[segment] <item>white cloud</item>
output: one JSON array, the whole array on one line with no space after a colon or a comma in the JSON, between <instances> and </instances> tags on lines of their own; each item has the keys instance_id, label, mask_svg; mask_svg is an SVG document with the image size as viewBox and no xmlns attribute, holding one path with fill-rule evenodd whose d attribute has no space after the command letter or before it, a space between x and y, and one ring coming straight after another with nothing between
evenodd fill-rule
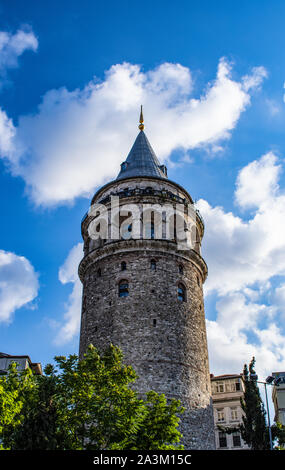
<instances>
[{"instance_id":1,"label":"white cloud","mask_svg":"<svg viewBox=\"0 0 285 470\"><path fill-rule=\"evenodd\" d=\"M206 286L206 291L216 290L220 294L237 291L253 285L255 283L262 284L275 275L285 275L285 239L283 234L285 221L285 196L280 190L278 183L278 177L280 173L280 165L276 156L272 153L268 153L256 161L250 163L240 171L237 181L235 197L241 208L255 207L255 212L250 220L244 220L231 212L227 213L220 207L212 207L204 200L198 201L198 207L206 221L206 230L203 245L203 251L209 265L209 275Z\"/></svg>"},{"instance_id":2,"label":"white cloud","mask_svg":"<svg viewBox=\"0 0 285 470\"><path fill-rule=\"evenodd\" d=\"M266 311L266 306L246 301L246 297L240 292L236 293L229 294L220 298L216 305L218 314L217 316L217 320L227 332L228 330L232 336L239 335L240 331L251 329L256 323L262 312Z\"/></svg>"},{"instance_id":3,"label":"white cloud","mask_svg":"<svg viewBox=\"0 0 285 470\"><path fill-rule=\"evenodd\" d=\"M34 34L31 30L27 29L20 29L14 34L4 31L0 31L0 70L1 74L6 73L7 68L14 68L18 66L18 58L27 50L31 50L35 52L38 47L38 41Z\"/></svg>"},{"instance_id":4,"label":"white cloud","mask_svg":"<svg viewBox=\"0 0 285 470\"><path fill-rule=\"evenodd\" d=\"M274 313L274 307L263 304L258 298L256 302L249 301L246 295L241 292L228 294L220 297L216 305L217 316L215 320L207 320L207 330L209 354L211 372L217 375L227 373L241 373L245 363L249 363L252 357L255 356L257 360L257 369L261 380L273 372L273 370L284 370L285 366L285 331L283 331L277 326L278 316L273 321Z\"/></svg>"},{"instance_id":5,"label":"white cloud","mask_svg":"<svg viewBox=\"0 0 285 470\"><path fill-rule=\"evenodd\" d=\"M211 207L207 201L200 200L197 205L205 220L206 226L203 248L203 254L209 267L209 276L205 286L206 295L212 294L217 296L216 307L216 320L207 320L207 328L211 369L213 373L237 373L242 371L243 364L249 362L252 356L256 356L258 372L263 378L275 370L285 370L284 286L285 266L285 240L284 236L285 216L285 197L278 183L282 168L277 156L271 152L252 162L239 171L234 199L242 209L255 208L250 218L244 219L230 212L226 213L222 207ZM279 281L279 286L272 288L273 278L275 283Z\"/></svg>"},{"instance_id":6,"label":"white cloud","mask_svg":"<svg viewBox=\"0 0 285 470\"><path fill-rule=\"evenodd\" d=\"M0 154L5 155L8 157L13 158L14 149L13 144L13 139L15 135L16 131L16 130L11 119L9 119L5 111L3 111L0 107Z\"/></svg>"},{"instance_id":7,"label":"white cloud","mask_svg":"<svg viewBox=\"0 0 285 470\"><path fill-rule=\"evenodd\" d=\"M38 42L33 32L29 30L20 29L14 34L3 31L0 31L0 88L5 81L8 69L18 67L18 58L27 50L37 51ZM16 134L16 129L12 121L4 110L0 108L0 155L9 158L12 162L15 156L14 138Z\"/></svg>"},{"instance_id":8,"label":"white cloud","mask_svg":"<svg viewBox=\"0 0 285 470\"><path fill-rule=\"evenodd\" d=\"M52 205L68 202L79 196L90 196L96 187L116 176L119 171L119 165L126 157L136 135L136 126L140 104L144 104L146 127L146 131L159 158L163 160L168 158L173 150L178 148L185 152L203 145L207 145L214 149L220 148L220 142L224 139L228 139L241 114L250 103L250 92L259 86L265 75L264 68L254 68L250 74L236 82L231 76L231 67L225 59L220 59L216 78L197 99L193 97L193 83L190 69L178 64L165 63L153 70L144 73L139 66L126 63L112 66L101 83L95 78L82 89L70 91L65 88L46 92L36 114L20 117L14 142L13 154L5 155L10 159L12 173L23 177L33 200L39 205Z\"/></svg>"},{"instance_id":9,"label":"white cloud","mask_svg":"<svg viewBox=\"0 0 285 470\"><path fill-rule=\"evenodd\" d=\"M247 91L251 89L254 89L259 88L265 78L268 76L267 71L264 67L260 66L258 67L254 67L252 70L252 74L250 75L246 75L243 79L243 85L245 90Z\"/></svg>"},{"instance_id":10,"label":"white cloud","mask_svg":"<svg viewBox=\"0 0 285 470\"><path fill-rule=\"evenodd\" d=\"M285 283L281 283L274 291L273 295L272 296L272 300L280 312L281 313L281 317L284 321L285 319Z\"/></svg>"},{"instance_id":11,"label":"white cloud","mask_svg":"<svg viewBox=\"0 0 285 470\"><path fill-rule=\"evenodd\" d=\"M247 334L243 331L239 331L239 335L233 336L230 330L225 329L222 324L217 321L213 321L207 320L207 331L210 367L211 372L216 375L228 373L242 373L244 363L249 363L252 357L256 357L257 363L257 372L261 380L263 380L274 371L285 371L285 350L284 346L285 338L284 332L275 324L270 325L268 328L248 330ZM247 336L249 333L256 335L256 342ZM234 315L235 309L235 305L233 302L232 309Z\"/></svg>"},{"instance_id":12,"label":"white cloud","mask_svg":"<svg viewBox=\"0 0 285 470\"><path fill-rule=\"evenodd\" d=\"M219 322L207 320L206 322L209 356L210 371L215 375L219 375L229 373L233 374L237 373L241 373L244 363L248 363L256 353L256 348L247 342L246 334L240 333L238 337L233 338L223 327Z\"/></svg>"},{"instance_id":13,"label":"white cloud","mask_svg":"<svg viewBox=\"0 0 285 470\"><path fill-rule=\"evenodd\" d=\"M279 103L276 100L272 99L265 99L265 103L267 106L269 113L271 116L275 116L279 114L281 112L281 108Z\"/></svg>"},{"instance_id":14,"label":"white cloud","mask_svg":"<svg viewBox=\"0 0 285 470\"><path fill-rule=\"evenodd\" d=\"M72 283L73 285L72 291L65 306L64 320L60 327L57 335L54 341L58 344L63 344L71 340L79 331L81 314L82 290L82 284L78 276L78 266L83 256L83 244L78 242L70 251L64 263L59 270L59 279L63 284Z\"/></svg>"},{"instance_id":15,"label":"white cloud","mask_svg":"<svg viewBox=\"0 0 285 470\"><path fill-rule=\"evenodd\" d=\"M38 281L38 276L30 262L24 256L19 256L11 252L0 250L0 322L11 322L13 313L18 309L28 304L36 298L39 286Z\"/></svg>"},{"instance_id":16,"label":"white cloud","mask_svg":"<svg viewBox=\"0 0 285 470\"><path fill-rule=\"evenodd\" d=\"M268 205L273 202L279 188L278 184L278 180L282 166L277 164L278 158L274 153L270 152L261 157L260 159L250 163L240 171L237 180L237 186L235 194L237 203L242 207L245 208L259 207L264 204Z\"/></svg>"}]
</instances>

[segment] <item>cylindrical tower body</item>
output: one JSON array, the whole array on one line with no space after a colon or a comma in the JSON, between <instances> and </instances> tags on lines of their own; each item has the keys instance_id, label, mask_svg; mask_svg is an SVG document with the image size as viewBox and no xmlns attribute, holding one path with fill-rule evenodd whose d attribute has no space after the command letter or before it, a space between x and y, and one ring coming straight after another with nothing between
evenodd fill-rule
<instances>
[{"instance_id":1,"label":"cylindrical tower body","mask_svg":"<svg viewBox=\"0 0 285 470\"><path fill-rule=\"evenodd\" d=\"M204 228L202 219L193 208L193 200L183 188L167 179L154 176L125 176L106 185L97 192L92 201L92 207L106 207L105 226L98 210L92 211L82 221L82 233L84 240L84 256L78 268L83 287L82 315L80 341L80 357L90 343L103 350L111 343L122 348L125 362L133 366L139 377L135 386L141 394L153 389L171 398L180 399L186 410L182 417L180 429L182 433L185 449L215 449L214 429L203 295L203 286L207 273L207 267L199 252ZM171 212L171 207L175 211L178 205L185 216L186 221L192 220L192 248L187 248L179 243L176 227L178 215ZM134 223L130 216L135 210L139 221L134 235ZM114 225L120 231L114 239ZM169 228L172 220L175 226L173 232ZM118 215L118 206L126 211ZM101 238L91 236L100 232ZM144 224L144 217L148 222Z\"/></svg>"}]
</instances>

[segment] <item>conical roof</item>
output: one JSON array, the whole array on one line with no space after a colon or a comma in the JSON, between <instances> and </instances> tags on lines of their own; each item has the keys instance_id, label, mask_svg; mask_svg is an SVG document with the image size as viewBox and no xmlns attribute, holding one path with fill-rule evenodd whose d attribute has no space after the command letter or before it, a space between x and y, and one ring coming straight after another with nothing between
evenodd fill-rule
<instances>
[{"instance_id":1,"label":"conical roof","mask_svg":"<svg viewBox=\"0 0 285 470\"><path fill-rule=\"evenodd\" d=\"M143 176L156 177L167 179L166 168L164 165L161 165L152 148L143 130L141 130L138 135L131 149L125 162L121 163L121 170L116 180L126 178Z\"/></svg>"}]
</instances>

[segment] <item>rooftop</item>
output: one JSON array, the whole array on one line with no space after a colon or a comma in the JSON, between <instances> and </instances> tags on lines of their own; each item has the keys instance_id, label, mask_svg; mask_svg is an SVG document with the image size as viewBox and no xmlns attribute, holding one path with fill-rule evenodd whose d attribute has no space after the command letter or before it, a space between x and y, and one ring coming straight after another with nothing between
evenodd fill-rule
<instances>
[{"instance_id":1,"label":"rooftop","mask_svg":"<svg viewBox=\"0 0 285 470\"><path fill-rule=\"evenodd\" d=\"M5 358L9 360L11 362L12 360L16 360L14 361L17 362L17 359L26 359L24 360L28 361L29 367L33 370L35 374L40 375L42 375L42 370L41 363L35 362L37 363L32 362L29 356L27 355L11 355L6 353L0 352L0 359L4 359ZM7 373L7 369L1 369L0 371L0 375L3 375Z\"/></svg>"},{"instance_id":2,"label":"rooftop","mask_svg":"<svg viewBox=\"0 0 285 470\"><path fill-rule=\"evenodd\" d=\"M219 379L223 379L230 378L228 379L235 378L239 378L243 375L241 374L227 374L216 376L215 377L212 373L210 376L211 380Z\"/></svg>"},{"instance_id":3,"label":"rooftop","mask_svg":"<svg viewBox=\"0 0 285 470\"><path fill-rule=\"evenodd\" d=\"M132 177L145 176L167 179L167 171L165 165L161 165L144 131L142 110L141 109L140 123L139 127L140 131L125 161L121 165L121 170L117 178L119 180Z\"/></svg>"}]
</instances>

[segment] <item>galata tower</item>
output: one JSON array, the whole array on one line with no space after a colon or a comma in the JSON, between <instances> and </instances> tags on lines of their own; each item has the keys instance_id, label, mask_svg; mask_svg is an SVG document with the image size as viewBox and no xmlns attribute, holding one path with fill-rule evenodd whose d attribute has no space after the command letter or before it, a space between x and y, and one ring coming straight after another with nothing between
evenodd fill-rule
<instances>
[{"instance_id":1,"label":"galata tower","mask_svg":"<svg viewBox=\"0 0 285 470\"><path fill-rule=\"evenodd\" d=\"M203 284L207 275L207 266L201 255L201 242L204 231L204 223L188 192L178 184L168 179L166 166L160 164L144 132L143 116L141 111L138 135L116 179L104 185L93 197L89 211L82 220L82 234L84 242L84 256L79 266L79 275L83 285L82 311L79 354L81 358L90 343L103 350L111 343L121 348L124 354L124 362L133 366L139 377L134 387L141 393L154 390L171 398L180 399L186 410L182 417L180 425L185 449L215 449L214 428L203 295Z\"/></svg>"}]
</instances>

